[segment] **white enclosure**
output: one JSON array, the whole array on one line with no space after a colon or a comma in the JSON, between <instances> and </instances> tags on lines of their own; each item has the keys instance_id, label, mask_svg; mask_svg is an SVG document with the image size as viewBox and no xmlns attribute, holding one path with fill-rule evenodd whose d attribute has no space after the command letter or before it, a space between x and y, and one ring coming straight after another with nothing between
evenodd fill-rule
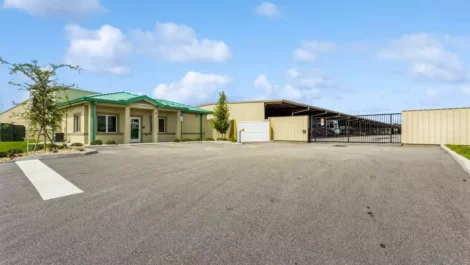
<instances>
[{"instance_id":1,"label":"white enclosure","mask_svg":"<svg viewBox=\"0 0 470 265\"><path fill-rule=\"evenodd\" d=\"M270 121L237 121L237 138L238 142L270 142Z\"/></svg>"}]
</instances>

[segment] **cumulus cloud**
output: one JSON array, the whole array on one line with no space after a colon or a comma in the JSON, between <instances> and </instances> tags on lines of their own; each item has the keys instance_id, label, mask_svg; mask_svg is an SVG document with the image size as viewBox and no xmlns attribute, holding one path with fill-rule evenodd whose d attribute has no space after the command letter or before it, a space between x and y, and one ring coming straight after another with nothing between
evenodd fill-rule
<instances>
[{"instance_id":1,"label":"cumulus cloud","mask_svg":"<svg viewBox=\"0 0 470 265\"><path fill-rule=\"evenodd\" d=\"M272 91L273 87L267 78L265 74L260 74L255 80L253 83L254 87L260 89L262 89L266 95L270 95Z\"/></svg>"},{"instance_id":2,"label":"cumulus cloud","mask_svg":"<svg viewBox=\"0 0 470 265\"><path fill-rule=\"evenodd\" d=\"M271 18L280 17L281 15L281 13L279 9L274 3L270 2L264 2L257 6L255 10L258 15L265 16Z\"/></svg>"},{"instance_id":3,"label":"cumulus cloud","mask_svg":"<svg viewBox=\"0 0 470 265\"><path fill-rule=\"evenodd\" d=\"M273 84L269 81L267 76L263 74L258 75L254 82L254 87L263 89L264 93L257 98L267 98L271 97L278 98L282 98L294 100L298 100L311 101L322 98L328 88L334 87L337 85L328 78L325 74L318 70L305 71L301 71L295 68L286 70L286 74L285 83L282 85Z\"/></svg>"},{"instance_id":4,"label":"cumulus cloud","mask_svg":"<svg viewBox=\"0 0 470 265\"><path fill-rule=\"evenodd\" d=\"M413 77L419 79L444 82L460 82L464 81L468 78L468 74L463 64L455 53L447 51L441 42L438 38L425 33L406 35L399 39L392 41L389 46L379 52L378 59L402 61L409 65L409 74Z\"/></svg>"},{"instance_id":5,"label":"cumulus cloud","mask_svg":"<svg viewBox=\"0 0 470 265\"><path fill-rule=\"evenodd\" d=\"M315 41L306 41L302 42L301 47L294 50L293 55L294 59L298 61L307 62L311 62L315 61L319 58L319 54L324 53L333 52L336 48L336 44L331 42L321 42L317 41L313 40Z\"/></svg>"},{"instance_id":6,"label":"cumulus cloud","mask_svg":"<svg viewBox=\"0 0 470 265\"><path fill-rule=\"evenodd\" d=\"M206 74L193 71L189 71L182 79L177 82L168 84L158 84L154 90L154 96L157 98L165 99L178 102L195 104L200 103L206 100L211 96L212 96L216 89L226 87L231 81L229 77L224 75L210 74Z\"/></svg>"},{"instance_id":7,"label":"cumulus cloud","mask_svg":"<svg viewBox=\"0 0 470 265\"><path fill-rule=\"evenodd\" d=\"M65 60L67 64L78 65L85 70L95 72L105 72L115 74L125 74L129 73L129 67L123 63L125 57L132 49L132 47L120 30L109 25L105 25L96 30L85 29L77 25L68 25L65 29L70 43Z\"/></svg>"},{"instance_id":8,"label":"cumulus cloud","mask_svg":"<svg viewBox=\"0 0 470 265\"><path fill-rule=\"evenodd\" d=\"M232 55L229 47L225 42L218 40L211 40L198 38L195 31L190 27L182 24L168 23L162 23L157 21L155 31L151 31L135 30L131 32L132 38L136 47L144 53L149 53L159 59L175 62L193 62L198 61L221 62L225 62L231 59Z\"/></svg>"},{"instance_id":9,"label":"cumulus cloud","mask_svg":"<svg viewBox=\"0 0 470 265\"><path fill-rule=\"evenodd\" d=\"M300 48L299 48L295 50L294 49L293 55L294 59L298 61L307 62L313 62L317 60L318 56L316 55L312 52L308 50Z\"/></svg>"},{"instance_id":10,"label":"cumulus cloud","mask_svg":"<svg viewBox=\"0 0 470 265\"><path fill-rule=\"evenodd\" d=\"M86 16L92 14L106 11L106 9L100 4L100 0L4 0L3 8L17 9L22 10L28 13L33 15L48 16L68 16L77 17Z\"/></svg>"}]
</instances>

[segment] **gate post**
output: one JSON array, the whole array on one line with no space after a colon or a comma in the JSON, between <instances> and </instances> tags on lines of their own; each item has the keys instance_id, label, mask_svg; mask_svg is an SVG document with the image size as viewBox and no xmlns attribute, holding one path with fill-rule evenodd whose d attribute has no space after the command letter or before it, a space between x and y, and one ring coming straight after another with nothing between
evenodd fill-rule
<instances>
[{"instance_id":1,"label":"gate post","mask_svg":"<svg viewBox=\"0 0 470 265\"><path fill-rule=\"evenodd\" d=\"M393 114L390 114L390 143L394 142L392 140L392 135L393 137L392 132L392 126Z\"/></svg>"},{"instance_id":2,"label":"gate post","mask_svg":"<svg viewBox=\"0 0 470 265\"><path fill-rule=\"evenodd\" d=\"M349 124L350 126L349 120L350 122L350 117L348 117L347 120L346 131L348 142L349 143L350 142L349 133L349 126L350 128Z\"/></svg>"}]
</instances>

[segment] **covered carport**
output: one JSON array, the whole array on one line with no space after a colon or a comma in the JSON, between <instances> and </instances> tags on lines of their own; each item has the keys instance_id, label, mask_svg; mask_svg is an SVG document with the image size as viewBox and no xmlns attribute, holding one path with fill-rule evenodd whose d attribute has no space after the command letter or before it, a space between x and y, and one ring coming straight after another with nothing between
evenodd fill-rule
<instances>
[{"instance_id":1,"label":"covered carport","mask_svg":"<svg viewBox=\"0 0 470 265\"><path fill-rule=\"evenodd\" d=\"M383 114L359 115L353 115L309 105L286 100L271 100L264 103L264 111L266 120L278 117L308 116L307 127L305 131L308 135L308 142L357 142L361 143L365 142L382 143L401 143L401 113ZM294 124L290 124L291 128L296 126ZM282 120L287 122L287 119Z\"/></svg>"}]
</instances>

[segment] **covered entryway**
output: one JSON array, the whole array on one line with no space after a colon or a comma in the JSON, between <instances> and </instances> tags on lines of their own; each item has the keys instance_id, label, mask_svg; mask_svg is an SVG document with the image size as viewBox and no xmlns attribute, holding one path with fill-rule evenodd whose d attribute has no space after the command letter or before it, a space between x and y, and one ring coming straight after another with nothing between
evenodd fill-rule
<instances>
[{"instance_id":1,"label":"covered entryway","mask_svg":"<svg viewBox=\"0 0 470 265\"><path fill-rule=\"evenodd\" d=\"M393 113L391 114L361 115L346 115L324 116L311 116L310 125L310 142L339 142L362 143L401 143L401 113Z\"/></svg>"}]
</instances>

